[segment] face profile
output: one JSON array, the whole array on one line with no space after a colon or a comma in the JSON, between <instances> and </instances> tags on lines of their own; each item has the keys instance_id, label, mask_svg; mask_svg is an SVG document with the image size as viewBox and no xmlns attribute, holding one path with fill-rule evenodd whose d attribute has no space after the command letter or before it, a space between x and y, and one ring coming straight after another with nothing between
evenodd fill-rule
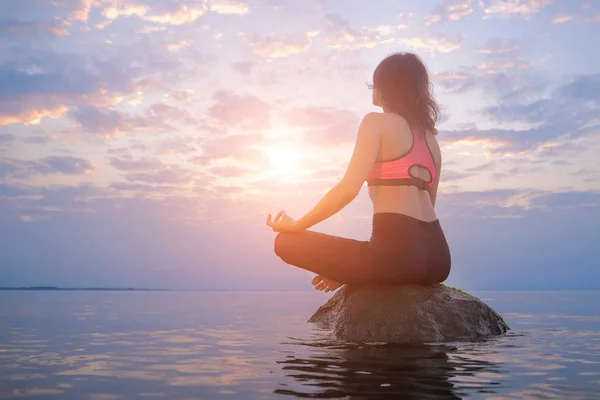
<instances>
[{"instance_id":1,"label":"face profile","mask_svg":"<svg viewBox=\"0 0 600 400\"><path fill-rule=\"evenodd\" d=\"M373 86L372 93L372 102L374 106L383 108L382 100L381 97L381 93L374 87Z\"/></svg>"}]
</instances>

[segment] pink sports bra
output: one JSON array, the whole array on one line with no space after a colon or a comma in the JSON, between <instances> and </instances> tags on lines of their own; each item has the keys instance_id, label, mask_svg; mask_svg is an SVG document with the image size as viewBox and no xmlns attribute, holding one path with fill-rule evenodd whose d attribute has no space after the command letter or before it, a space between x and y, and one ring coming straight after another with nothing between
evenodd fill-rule
<instances>
[{"instance_id":1,"label":"pink sports bra","mask_svg":"<svg viewBox=\"0 0 600 400\"><path fill-rule=\"evenodd\" d=\"M399 186L403 185L416 186L421 189L429 190L433 184L436 172L434 159L426 140L425 133L419 130L416 135L411 126L411 131L413 142L410 149L400 157L389 160L377 161L371 169L366 179L368 186ZM425 167L430 172L431 180L427 181L411 174L412 167Z\"/></svg>"}]
</instances>

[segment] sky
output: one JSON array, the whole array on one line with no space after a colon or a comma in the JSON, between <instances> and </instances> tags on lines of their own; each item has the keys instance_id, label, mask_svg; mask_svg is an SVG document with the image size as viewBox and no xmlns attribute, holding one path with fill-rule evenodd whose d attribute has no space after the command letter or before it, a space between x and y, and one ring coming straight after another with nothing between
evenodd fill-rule
<instances>
[{"instance_id":1,"label":"sky","mask_svg":"<svg viewBox=\"0 0 600 400\"><path fill-rule=\"evenodd\" d=\"M453 265L448 284L471 290L600 289L600 51L600 1L590 0L379 0L375 2L340 0L0 0L0 286L95 286L246 290L309 290L312 274L284 264L273 252L274 233L265 225L266 214L282 210L299 219L344 175L361 117L375 109L367 85L378 62L393 52L415 52L427 66L443 116L437 124L444 160L436 210L451 248ZM312 228L317 231L363 240L370 238L372 208L365 185L357 198L340 213Z\"/></svg>"}]
</instances>

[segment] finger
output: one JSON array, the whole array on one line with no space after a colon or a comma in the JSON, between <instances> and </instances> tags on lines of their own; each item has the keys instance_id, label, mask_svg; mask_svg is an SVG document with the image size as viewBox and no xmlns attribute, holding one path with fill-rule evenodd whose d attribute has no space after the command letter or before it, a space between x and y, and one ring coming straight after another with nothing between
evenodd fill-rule
<instances>
[{"instance_id":1,"label":"finger","mask_svg":"<svg viewBox=\"0 0 600 400\"><path fill-rule=\"evenodd\" d=\"M326 286L327 285L323 282L318 285L317 286L318 290L323 290Z\"/></svg>"},{"instance_id":2,"label":"finger","mask_svg":"<svg viewBox=\"0 0 600 400\"><path fill-rule=\"evenodd\" d=\"M279 211L276 215L274 219L274 222L280 222L280 219L282 215L282 211Z\"/></svg>"},{"instance_id":3,"label":"finger","mask_svg":"<svg viewBox=\"0 0 600 400\"><path fill-rule=\"evenodd\" d=\"M321 281L322 283L322 277L319 275L316 276L312 279L311 284L314 286L320 283Z\"/></svg>"},{"instance_id":4,"label":"finger","mask_svg":"<svg viewBox=\"0 0 600 400\"><path fill-rule=\"evenodd\" d=\"M277 214L280 216L280 220L282 221L286 219L287 217L288 219L288 217L285 211L283 210L282 210Z\"/></svg>"},{"instance_id":5,"label":"finger","mask_svg":"<svg viewBox=\"0 0 600 400\"><path fill-rule=\"evenodd\" d=\"M271 214L268 214L266 221L267 225L271 226Z\"/></svg>"}]
</instances>

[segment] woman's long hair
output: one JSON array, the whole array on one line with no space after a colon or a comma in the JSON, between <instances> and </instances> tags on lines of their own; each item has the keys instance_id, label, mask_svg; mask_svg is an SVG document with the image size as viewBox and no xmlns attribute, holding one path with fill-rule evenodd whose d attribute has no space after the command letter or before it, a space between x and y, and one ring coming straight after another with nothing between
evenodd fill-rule
<instances>
[{"instance_id":1,"label":"woman's long hair","mask_svg":"<svg viewBox=\"0 0 600 400\"><path fill-rule=\"evenodd\" d=\"M378 90L381 95L384 108L394 112L405 118L410 125L416 125L429 130L437 135L436 123L440 115L440 110L432 94L433 89L430 83L428 74L424 64L419 57L411 53L395 53L385 58L376 68L373 75L373 87Z\"/></svg>"}]
</instances>

